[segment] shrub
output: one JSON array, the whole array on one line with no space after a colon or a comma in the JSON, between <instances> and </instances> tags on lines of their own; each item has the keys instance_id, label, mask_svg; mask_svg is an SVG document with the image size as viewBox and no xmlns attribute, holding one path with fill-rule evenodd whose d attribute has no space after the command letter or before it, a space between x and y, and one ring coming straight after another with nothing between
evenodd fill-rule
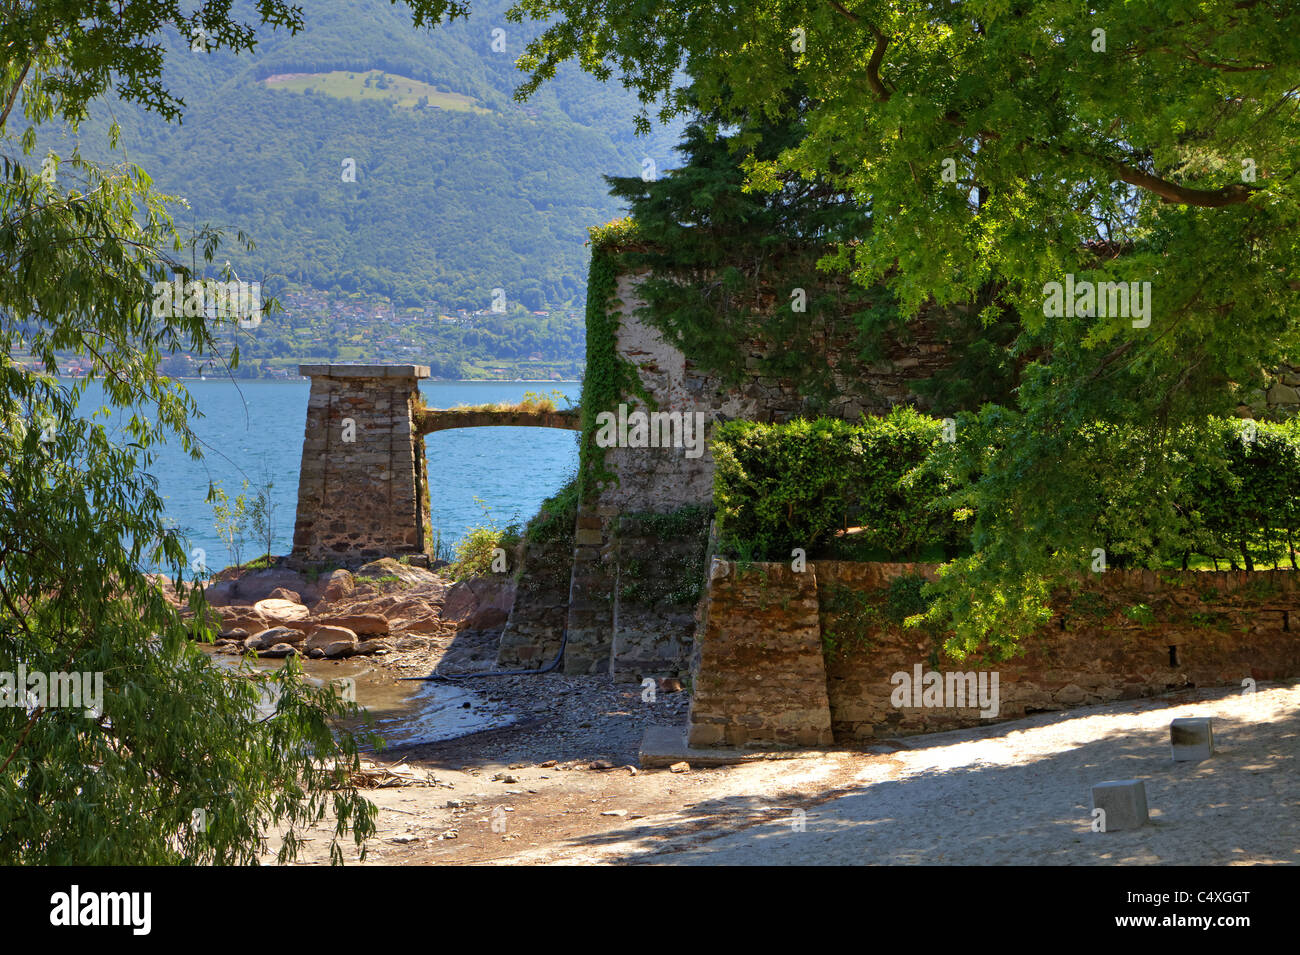
<instances>
[{"instance_id":1,"label":"shrub","mask_svg":"<svg viewBox=\"0 0 1300 955\"><path fill-rule=\"evenodd\" d=\"M969 546L968 533L953 513L969 484L958 485L943 465L942 422L901 407L885 417L863 418L857 425L836 419L799 420L779 425L740 421L725 423L714 432L715 498L720 552L749 560L789 560L793 549L849 559L906 560L950 558ZM1103 544L1111 567L1188 565L1195 553L1253 570L1257 563L1287 560L1296 568L1295 547L1300 531L1300 422L1270 423L1215 417L1171 433L1099 423L1078 432L1073 439L1087 444L1091 460L1123 461L1129 480L1107 482L1091 472L1076 474L1081 500L1094 501L1097 524L1079 536ZM854 525L851 537L838 533Z\"/></svg>"}]
</instances>

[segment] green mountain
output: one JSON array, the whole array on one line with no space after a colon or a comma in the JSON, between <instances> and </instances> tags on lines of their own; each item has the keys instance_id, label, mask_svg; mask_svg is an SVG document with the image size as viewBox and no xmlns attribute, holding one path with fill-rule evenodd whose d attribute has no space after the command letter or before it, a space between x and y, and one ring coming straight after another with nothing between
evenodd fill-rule
<instances>
[{"instance_id":1,"label":"green mountain","mask_svg":"<svg viewBox=\"0 0 1300 955\"><path fill-rule=\"evenodd\" d=\"M545 305L580 302L586 287L586 228L622 213L601 176L639 174L647 157L662 171L674 159L672 130L644 138L633 135L634 96L567 68L525 105L511 99L522 76L512 65L525 43L524 28L504 20L505 0L483 3L471 19L424 32L413 27L405 8L379 0L316 0L304 6L306 27L296 35L265 31L253 55L232 56L178 36L168 46L167 83L186 103L180 127L120 102L104 103L80 132L83 153L107 159L104 132L113 118L122 126L121 153L151 174L160 190L185 197L191 207L177 218L184 226L221 228L231 236L242 228L258 245L251 254L228 241L222 249L244 280L260 279L269 295L294 286L389 297L398 307L437 303L445 308L486 309L493 303L493 289L504 289L507 303L535 311ZM235 4L255 21L252 3ZM51 142L60 153L72 144Z\"/></svg>"}]
</instances>

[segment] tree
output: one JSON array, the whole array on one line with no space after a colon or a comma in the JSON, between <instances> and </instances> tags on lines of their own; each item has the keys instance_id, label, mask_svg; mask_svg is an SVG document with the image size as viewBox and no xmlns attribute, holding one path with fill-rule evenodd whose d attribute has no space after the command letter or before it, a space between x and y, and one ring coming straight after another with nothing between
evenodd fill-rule
<instances>
[{"instance_id":1,"label":"tree","mask_svg":"<svg viewBox=\"0 0 1300 955\"><path fill-rule=\"evenodd\" d=\"M988 0L937 4L915 0L748 0L719 6L692 0L614 6L592 0L519 0L510 18L541 24L520 62L532 74L519 93L526 97L570 59L598 77L616 77L642 97L644 126L653 108L664 118L692 107L775 117L789 110L789 90L807 90L803 139L777 157L750 166L751 186L777 189L787 174L822 177L869 204L872 230L840 248L834 262L865 286L883 282L909 316L928 303L978 305L989 324L1015 314L1019 326L1007 347L1026 361L1015 400L964 418L959 430L971 444L947 463L974 478L975 554L946 568L938 610L956 626L958 650L987 642L1005 650L1044 618L1050 586L1086 569L1094 545L1079 529L1094 526L1105 494L1079 495L1078 478L1140 488L1154 501L1178 478L1171 460L1128 474L1119 460L1094 466L1084 434L1098 420L1141 429L1157 449L1175 429L1236 408L1279 364L1297 359L1300 304L1296 238L1300 214L1294 75L1300 63L1300 8L1264 0L1173 2L1102 0L1087 5ZM450 0L407 0L425 26L466 14L469 4ZM1060 300L1067 286L1080 296L1067 304Z\"/></svg>"},{"instance_id":2,"label":"tree","mask_svg":"<svg viewBox=\"0 0 1300 955\"><path fill-rule=\"evenodd\" d=\"M138 167L100 168L75 155L30 172L36 125L54 118L76 124L91 99L108 89L173 117L180 105L163 89L157 32L202 26L209 44L239 50L252 46L252 30L228 18L229 4L215 0L182 17L177 3L135 0L114 4L42 0L9 4L0 30L0 273L0 675L0 696L19 695L0 711L0 858L10 864L254 863L273 824L287 827L281 858L295 855L301 830L333 808L337 821L332 856L341 859L337 838L351 830L358 841L374 831L374 810L346 780L359 761L355 739L332 731L330 718L356 711L327 690L305 688L294 666L269 676L217 667L190 638L212 639L213 625L181 538L167 524L151 468L158 443L172 439L199 456L188 421L197 408L184 388L160 374L160 362L184 350L230 366L203 316L158 318L151 307L153 283L191 275L178 260L184 245L168 214L168 204ZM86 384L60 385L56 350L87 357L109 405L130 411L128 443L114 442L102 421L79 417L76 399ZM18 687L14 675L97 674L102 694L80 683L75 706L37 681ZM187 616L173 609L160 584L140 572L145 561L161 562L187 601ZM262 22L295 27L295 9L274 0L261 0ZM204 230L194 240L206 263L212 261L220 237ZM20 368L9 355L27 351L43 370ZM8 130L21 114L31 123L18 139ZM273 713L258 709L266 693L274 693Z\"/></svg>"}]
</instances>

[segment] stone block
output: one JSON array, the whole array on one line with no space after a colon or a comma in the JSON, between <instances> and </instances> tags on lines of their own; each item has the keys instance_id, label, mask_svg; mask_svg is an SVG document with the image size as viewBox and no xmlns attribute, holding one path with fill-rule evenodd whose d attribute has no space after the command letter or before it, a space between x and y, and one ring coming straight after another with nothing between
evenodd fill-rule
<instances>
[{"instance_id":1,"label":"stone block","mask_svg":"<svg viewBox=\"0 0 1300 955\"><path fill-rule=\"evenodd\" d=\"M1172 720L1170 727L1172 757L1174 761L1197 761L1209 758L1214 752L1213 739L1212 718L1183 718Z\"/></svg>"},{"instance_id":2,"label":"stone block","mask_svg":"<svg viewBox=\"0 0 1300 955\"><path fill-rule=\"evenodd\" d=\"M1117 831L1139 828L1150 823L1144 783L1140 780L1131 780L1108 781L1096 784L1091 788L1092 808L1103 810L1102 831Z\"/></svg>"}]
</instances>

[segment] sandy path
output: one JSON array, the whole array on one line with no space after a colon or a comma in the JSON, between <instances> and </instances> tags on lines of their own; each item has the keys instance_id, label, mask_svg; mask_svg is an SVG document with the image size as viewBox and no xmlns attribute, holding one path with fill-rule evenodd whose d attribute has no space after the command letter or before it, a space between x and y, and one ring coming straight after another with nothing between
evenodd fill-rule
<instances>
[{"instance_id":1,"label":"sandy path","mask_svg":"<svg viewBox=\"0 0 1300 955\"><path fill-rule=\"evenodd\" d=\"M634 771L633 742L645 724L668 715L642 713L630 690L585 677L567 713L553 712L570 679L548 675L527 686L529 697L551 700L531 716L552 710L555 718L404 752L407 764L436 776L438 786L375 790L367 795L381 808L378 839L371 841L368 864L1205 864L1300 863L1300 682L1262 686L1252 697L1228 690L1202 690L1037 716L978 729L906 738L868 752L836 751L674 774L664 770ZM1135 832L1091 832L1090 784L1119 777L1145 780L1153 825ZM1184 716L1215 716L1218 755L1202 764L1171 762L1168 741L1169 721ZM315 832L301 863L324 863L328 840ZM591 768L589 761L603 756L613 768Z\"/></svg>"},{"instance_id":2,"label":"sandy path","mask_svg":"<svg viewBox=\"0 0 1300 955\"><path fill-rule=\"evenodd\" d=\"M908 738L914 749L871 762L857 774L850 792L807 810L805 829L797 832L791 812L771 813L768 821L734 831L669 840L649 848L636 837L601 847L559 846L512 862L720 864L1056 864L1083 865L1300 863L1300 683L1245 695L1208 691L1190 694L1047 714L989 728ZM1139 831L1092 833L1090 785L1097 781L1134 777L1145 781L1153 824ZM1214 716L1218 754L1200 764L1171 762L1168 740L1169 720L1192 716Z\"/></svg>"}]
</instances>

